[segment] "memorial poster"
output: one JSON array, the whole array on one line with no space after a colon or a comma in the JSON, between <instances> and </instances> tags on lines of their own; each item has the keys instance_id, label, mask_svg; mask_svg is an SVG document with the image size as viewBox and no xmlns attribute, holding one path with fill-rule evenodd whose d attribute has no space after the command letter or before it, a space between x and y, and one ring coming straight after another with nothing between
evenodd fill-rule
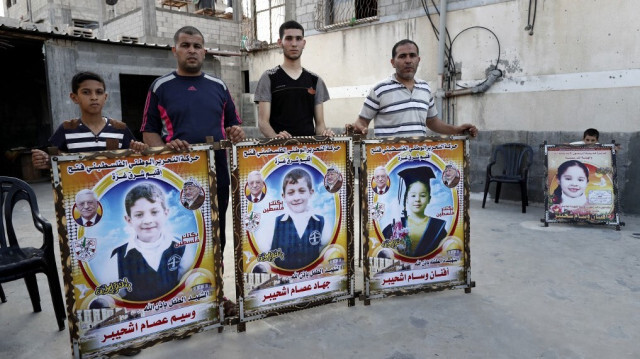
<instances>
[{"instance_id":1,"label":"memorial poster","mask_svg":"<svg viewBox=\"0 0 640 359\"><path fill-rule=\"evenodd\" d=\"M219 270L219 246L217 238L217 209L213 152L203 145L187 153L164 152L152 155L140 155L125 151L53 156L54 189L69 321L73 350L86 359L116 353L127 347L143 347L220 323L221 274Z\"/></svg>"},{"instance_id":2,"label":"memorial poster","mask_svg":"<svg viewBox=\"0 0 640 359\"><path fill-rule=\"evenodd\" d=\"M580 146L558 145L545 145L547 171L546 184L545 188L546 202L545 222L582 222L598 224L609 224L620 225L617 201L617 193L615 159L615 145L598 145Z\"/></svg>"},{"instance_id":3,"label":"memorial poster","mask_svg":"<svg viewBox=\"0 0 640 359\"><path fill-rule=\"evenodd\" d=\"M337 137L327 141L301 138L269 143L247 142L234 146L233 171L233 192L234 222L237 293L241 322L258 318L262 315L285 312L340 299L353 298L353 246L351 202L353 183L351 155L352 149L351 138Z\"/></svg>"},{"instance_id":4,"label":"memorial poster","mask_svg":"<svg viewBox=\"0 0 640 359\"><path fill-rule=\"evenodd\" d=\"M464 187L468 185L466 155L467 143L465 139L427 138L423 140L404 139L400 140L364 140L362 146L361 192L362 196L362 218L365 261L365 298L407 293L445 287L470 287L471 283L468 273L469 265L468 199Z\"/></svg>"}]
</instances>

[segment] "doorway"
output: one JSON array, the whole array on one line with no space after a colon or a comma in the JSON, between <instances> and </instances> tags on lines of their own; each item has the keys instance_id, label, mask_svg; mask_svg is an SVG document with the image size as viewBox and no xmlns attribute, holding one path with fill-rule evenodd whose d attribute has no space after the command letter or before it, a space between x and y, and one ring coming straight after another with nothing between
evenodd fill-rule
<instances>
[{"instance_id":1,"label":"doorway","mask_svg":"<svg viewBox=\"0 0 640 359\"><path fill-rule=\"evenodd\" d=\"M2 131L0 131L0 175L16 177L29 181L40 179L40 174L31 166L30 149L35 147L46 148L49 138L52 133L52 124L48 93L45 57L43 50L43 41L22 38L18 36L0 34L0 68L4 69L3 74L3 84L0 88L0 119L2 119Z\"/></svg>"},{"instance_id":2,"label":"doorway","mask_svg":"<svg viewBox=\"0 0 640 359\"><path fill-rule=\"evenodd\" d=\"M138 141L142 141L142 136L140 130L148 91L151 84L158 76L144 75L137 75L119 74L120 87L121 103L122 120L129 128Z\"/></svg>"}]
</instances>

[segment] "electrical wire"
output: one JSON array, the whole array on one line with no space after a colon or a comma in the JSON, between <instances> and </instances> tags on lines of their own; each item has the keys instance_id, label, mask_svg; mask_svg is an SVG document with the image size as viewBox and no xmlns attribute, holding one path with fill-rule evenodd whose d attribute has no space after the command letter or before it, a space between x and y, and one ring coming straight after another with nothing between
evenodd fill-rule
<instances>
[{"instance_id":1,"label":"electrical wire","mask_svg":"<svg viewBox=\"0 0 640 359\"><path fill-rule=\"evenodd\" d=\"M452 60L451 51L451 39L448 30L445 25L445 29L446 35L445 44L444 55L448 62L446 65L447 71L448 76L444 76L443 81L447 82L442 85L447 89L451 88L452 82L451 69L453 69L454 76L455 78L455 64L450 62ZM430 23L431 23L432 29L437 40L439 41L439 30L433 22L431 18L431 14L429 11L428 5L426 0L421 0L422 5L425 12ZM445 98L443 105L447 107L446 115L446 119L442 119L447 123L451 123L451 114L454 110L449 110L449 107L454 107L454 104L449 100ZM431 2L437 13L440 17L440 12L434 1L435 0L431 0ZM442 69L438 69L439 72Z\"/></svg>"},{"instance_id":2,"label":"electrical wire","mask_svg":"<svg viewBox=\"0 0 640 359\"><path fill-rule=\"evenodd\" d=\"M527 25L524 29L529 31L529 35L533 35L533 30L535 25L535 21L537 12L537 0L535 0L529 0L528 15L528 21ZM532 1L533 1L533 16L531 13L532 6Z\"/></svg>"},{"instance_id":3,"label":"electrical wire","mask_svg":"<svg viewBox=\"0 0 640 359\"><path fill-rule=\"evenodd\" d=\"M445 55L447 59L449 59L451 52L451 46L452 44L450 35L445 25L446 38L445 41ZM441 20L441 15L439 10L435 3L435 0L431 0L432 4L436 11L436 12ZM447 67L449 68L449 66L454 64L449 63ZM446 40L448 40L448 46Z\"/></svg>"},{"instance_id":4,"label":"electrical wire","mask_svg":"<svg viewBox=\"0 0 640 359\"><path fill-rule=\"evenodd\" d=\"M500 52L501 48L499 40L495 33L491 30L482 26L475 26L469 27L459 32L452 40L445 25L446 38L445 41L445 52L447 72L447 76L445 76L447 89L454 89L458 87L463 88L468 88L468 87L460 85L455 81L456 72L456 68L452 52L454 43L458 36L464 32L471 29L483 29L489 31L496 39L498 46L498 55L494 69L497 69L500 59ZM433 32L438 42L440 34L438 29L431 18L431 14L426 0L421 0L421 3L431 25ZM450 111L447 111L447 123L450 123L449 119L451 112L455 112L455 104L446 100L446 104L447 108L452 107ZM437 13L440 17L440 12L434 1L436 0L430 0ZM534 7L533 22L535 24L535 15L537 8L537 0L532 0L535 1ZM475 86L478 86L483 84L488 80L486 79ZM533 33L533 25L532 23L530 35ZM531 0L530 0L529 13L531 9Z\"/></svg>"},{"instance_id":5,"label":"electrical wire","mask_svg":"<svg viewBox=\"0 0 640 359\"><path fill-rule=\"evenodd\" d=\"M493 35L496 40L498 47L498 54L496 62L494 69L497 69L500 60L501 46L499 40L497 36L493 31L488 28L481 26L471 26L461 31L455 36L451 42L451 50L455 41L461 34L469 30L474 29L480 29L488 31ZM453 76L455 76L455 63L452 56L448 63L453 63ZM486 79L483 81L473 86L478 86L483 84L488 80ZM455 86L462 88L468 88L470 87L463 86L456 83Z\"/></svg>"},{"instance_id":6,"label":"electrical wire","mask_svg":"<svg viewBox=\"0 0 640 359\"><path fill-rule=\"evenodd\" d=\"M437 27L433 22L431 18L431 13L429 12L428 5L426 0L421 0L422 5L425 12L430 23L431 23L432 29L437 40L439 41L439 31ZM450 57L450 47L451 39L449 35L448 31L445 26L446 35L447 37L445 40L445 56L448 60ZM440 15L440 12L434 2L431 0L434 8L435 8L437 14ZM447 44L447 39L449 40L449 44ZM448 64L448 66L450 65L452 64Z\"/></svg>"}]
</instances>

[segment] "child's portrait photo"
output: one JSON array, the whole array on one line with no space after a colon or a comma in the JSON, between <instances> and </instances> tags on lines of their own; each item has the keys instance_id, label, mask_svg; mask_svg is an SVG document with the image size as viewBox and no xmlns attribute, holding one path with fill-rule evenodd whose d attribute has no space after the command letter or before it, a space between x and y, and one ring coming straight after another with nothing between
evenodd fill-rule
<instances>
[{"instance_id":1,"label":"child's portrait photo","mask_svg":"<svg viewBox=\"0 0 640 359\"><path fill-rule=\"evenodd\" d=\"M331 242L340 213L339 202L332 193L328 193L324 188L324 173L318 168L305 164L297 164L277 167L263 176L267 195L255 207L252 216L260 215L259 226L250 232L258 253L280 253L284 255L264 263L284 270L300 270L312 264L321 257L324 248Z\"/></svg>"},{"instance_id":2,"label":"child's portrait photo","mask_svg":"<svg viewBox=\"0 0 640 359\"><path fill-rule=\"evenodd\" d=\"M547 182L545 188L547 213L546 219L556 221L573 221L595 223L609 222L616 218L616 197L615 178L614 145L589 144L588 146L578 147L561 147L547 151Z\"/></svg>"},{"instance_id":3,"label":"child's portrait photo","mask_svg":"<svg viewBox=\"0 0 640 359\"><path fill-rule=\"evenodd\" d=\"M383 231L385 239L404 241L395 248L402 254L413 257L417 257L427 255L436 249L447 234L447 224L444 220L429 216L425 211L431 200L432 194L431 179L436 177L430 166L423 165L414 167L408 167L396 172L400 179L399 194L400 203L402 210L400 219L386 226Z\"/></svg>"},{"instance_id":4,"label":"child's portrait photo","mask_svg":"<svg viewBox=\"0 0 640 359\"><path fill-rule=\"evenodd\" d=\"M587 200L586 191L589 180L589 170L585 164L577 160L569 160L562 163L558 168L556 178L558 184L553 192L552 203L556 204L560 204L564 206L583 206L587 204Z\"/></svg>"},{"instance_id":5,"label":"child's portrait photo","mask_svg":"<svg viewBox=\"0 0 640 359\"><path fill-rule=\"evenodd\" d=\"M123 182L104 193L101 199L110 216L101 218L105 224L103 230L91 233L97 240L97 254L89 263L92 272L99 284L108 284L126 279L131 285L131 291L122 290L118 293L125 301L145 302L159 299L171 293L180 283L183 277L193 266L198 248L198 243L184 243L181 238L183 233L198 233L197 225L192 211L184 208L181 202L180 189L167 182L155 180Z\"/></svg>"},{"instance_id":6,"label":"child's portrait photo","mask_svg":"<svg viewBox=\"0 0 640 359\"><path fill-rule=\"evenodd\" d=\"M275 259L275 266L286 269L296 269L303 268L318 258L322 248L327 244L328 237L322 235L325 230L325 220L323 216L314 212L310 204L311 197L315 192L311 175L304 168L295 168L287 172L282 181L282 198L284 199L285 213L276 217L271 250L280 249L284 254L284 259L279 258Z\"/></svg>"},{"instance_id":7,"label":"child's portrait photo","mask_svg":"<svg viewBox=\"0 0 640 359\"><path fill-rule=\"evenodd\" d=\"M454 224L457 213L456 198L453 191L442 181L447 165L440 161L436 163L417 160L396 162L391 158L392 167L388 164L376 167L369 173L374 174L378 168L385 168L390 184L386 194L377 198L373 207L376 211L372 212L372 220L375 226L379 228L381 242L384 241L383 247L394 252L394 256L405 260L433 255L438 249Z\"/></svg>"},{"instance_id":8,"label":"child's portrait photo","mask_svg":"<svg viewBox=\"0 0 640 359\"><path fill-rule=\"evenodd\" d=\"M125 299L135 301L144 301L157 298L167 293L179 284L181 277L191 265L184 260L186 246L177 247L172 244L179 243L179 240L166 233L163 228L168 218L169 212L164 193L158 186L150 182L146 182L133 186L126 195L124 203L126 212L125 221L133 230L135 234L129 241L113 250L112 256L117 258L118 278L127 278L132 285L132 291L124 294Z\"/></svg>"}]
</instances>

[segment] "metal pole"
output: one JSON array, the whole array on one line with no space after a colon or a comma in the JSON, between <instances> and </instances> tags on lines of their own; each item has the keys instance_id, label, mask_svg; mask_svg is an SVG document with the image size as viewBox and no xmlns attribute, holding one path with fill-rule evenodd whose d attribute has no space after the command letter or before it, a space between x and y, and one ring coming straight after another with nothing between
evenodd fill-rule
<instances>
[{"instance_id":1,"label":"metal pole","mask_svg":"<svg viewBox=\"0 0 640 359\"><path fill-rule=\"evenodd\" d=\"M437 54L438 86L436 93L436 106L441 119L443 119L444 78L445 66L445 60L446 28L447 0L441 0L440 3L439 31L438 54Z\"/></svg>"}]
</instances>

